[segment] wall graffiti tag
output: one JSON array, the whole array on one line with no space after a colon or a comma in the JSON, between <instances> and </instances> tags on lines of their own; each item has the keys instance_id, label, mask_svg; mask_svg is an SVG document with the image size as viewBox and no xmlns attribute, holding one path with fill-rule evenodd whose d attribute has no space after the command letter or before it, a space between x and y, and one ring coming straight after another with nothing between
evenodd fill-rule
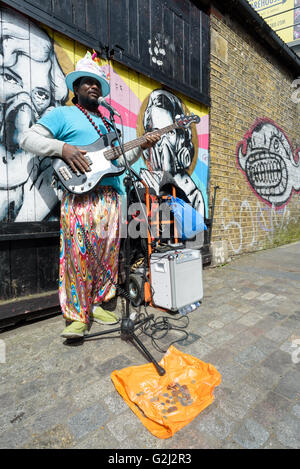
<instances>
[{"instance_id":1,"label":"wall graffiti tag","mask_svg":"<svg viewBox=\"0 0 300 469\"><path fill-rule=\"evenodd\" d=\"M237 165L245 176L253 192L264 202L272 207L280 208L286 205L289 201L293 192L300 192L300 150L299 148L294 152L291 144L286 134L275 122L270 119L264 118L258 118L251 128L245 135L242 141L238 143L236 150Z\"/></svg>"},{"instance_id":2,"label":"wall graffiti tag","mask_svg":"<svg viewBox=\"0 0 300 469\"><path fill-rule=\"evenodd\" d=\"M238 212L233 210L231 201L227 198L223 198L221 202L221 220L223 228L227 235L229 241L229 245L234 254L239 254L243 248L254 248L257 244L262 234L271 242L273 241L275 234L281 233L287 230L289 224L298 222L298 217L292 215L287 205L279 209L274 206L269 206L258 201L254 205L246 199L242 201ZM245 217L248 217L249 222L245 225Z\"/></svg>"}]
</instances>

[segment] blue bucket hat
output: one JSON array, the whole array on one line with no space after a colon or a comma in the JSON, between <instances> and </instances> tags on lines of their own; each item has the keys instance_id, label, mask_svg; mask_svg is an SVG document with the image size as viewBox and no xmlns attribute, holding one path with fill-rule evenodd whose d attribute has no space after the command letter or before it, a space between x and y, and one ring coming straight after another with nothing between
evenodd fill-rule
<instances>
[{"instance_id":1,"label":"blue bucket hat","mask_svg":"<svg viewBox=\"0 0 300 469\"><path fill-rule=\"evenodd\" d=\"M84 58L79 60L76 65L75 70L66 75L65 79L67 87L74 93L73 85L75 81L79 78L87 77L91 77L95 79L100 83L102 91L102 96L104 97L108 95L110 91L110 86L107 80L106 76L104 72L98 64L91 58L91 54L87 53Z\"/></svg>"}]
</instances>

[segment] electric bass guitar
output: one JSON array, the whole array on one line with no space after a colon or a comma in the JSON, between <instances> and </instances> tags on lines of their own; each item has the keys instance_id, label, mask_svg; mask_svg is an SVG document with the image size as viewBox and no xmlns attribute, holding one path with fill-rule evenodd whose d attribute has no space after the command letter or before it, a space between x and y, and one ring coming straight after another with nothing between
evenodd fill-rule
<instances>
[{"instance_id":1,"label":"electric bass guitar","mask_svg":"<svg viewBox=\"0 0 300 469\"><path fill-rule=\"evenodd\" d=\"M115 166L111 161L122 155L122 149L118 146L113 146L117 139L115 132L109 132L90 145L80 146L76 145L80 150L84 150L88 153L85 154L90 166L90 171L84 173L76 172L60 158L53 159L54 178L58 180L68 191L74 194L84 194L94 189L103 178L110 176L118 176L125 172L126 166ZM150 133L158 133L162 135L178 128L186 128L193 123L201 122L199 116L193 114L177 116L173 124L161 129L158 129ZM145 135L123 145L125 152L137 147L146 141Z\"/></svg>"}]
</instances>

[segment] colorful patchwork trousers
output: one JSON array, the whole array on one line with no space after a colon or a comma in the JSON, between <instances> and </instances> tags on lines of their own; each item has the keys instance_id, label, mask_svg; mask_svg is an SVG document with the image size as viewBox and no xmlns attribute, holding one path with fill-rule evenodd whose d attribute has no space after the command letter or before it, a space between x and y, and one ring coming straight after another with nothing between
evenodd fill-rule
<instances>
[{"instance_id":1,"label":"colorful patchwork trousers","mask_svg":"<svg viewBox=\"0 0 300 469\"><path fill-rule=\"evenodd\" d=\"M90 193L78 196L65 192L61 203L60 240L59 291L60 304L65 320L78 321L88 324L91 311L93 305L108 301L116 295L116 287L109 281L109 277L116 283L118 279L118 260L120 244L119 231L119 196L114 189L102 186ZM95 256L90 252L89 243L92 245ZM95 257L96 255L104 269L99 266ZM85 239L82 230L87 234Z\"/></svg>"}]
</instances>

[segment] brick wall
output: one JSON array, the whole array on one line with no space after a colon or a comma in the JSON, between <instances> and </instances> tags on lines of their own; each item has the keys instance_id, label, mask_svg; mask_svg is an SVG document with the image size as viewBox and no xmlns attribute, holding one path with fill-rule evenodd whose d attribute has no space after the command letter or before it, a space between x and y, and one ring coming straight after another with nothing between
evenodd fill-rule
<instances>
[{"instance_id":1,"label":"brick wall","mask_svg":"<svg viewBox=\"0 0 300 469\"><path fill-rule=\"evenodd\" d=\"M210 131L210 201L216 185L220 187L217 194L212 242L212 248L215 263L221 263L228 256L261 249L275 244L280 239L285 242L293 239L295 228L300 220L300 163L297 151L300 147L299 120L299 105L291 99L293 91L292 84L294 79L276 57L267 51L263 44L257 41L239 25L227 18L212 14L211 19L211 100Z\"/></svg>"}]
</instances>

